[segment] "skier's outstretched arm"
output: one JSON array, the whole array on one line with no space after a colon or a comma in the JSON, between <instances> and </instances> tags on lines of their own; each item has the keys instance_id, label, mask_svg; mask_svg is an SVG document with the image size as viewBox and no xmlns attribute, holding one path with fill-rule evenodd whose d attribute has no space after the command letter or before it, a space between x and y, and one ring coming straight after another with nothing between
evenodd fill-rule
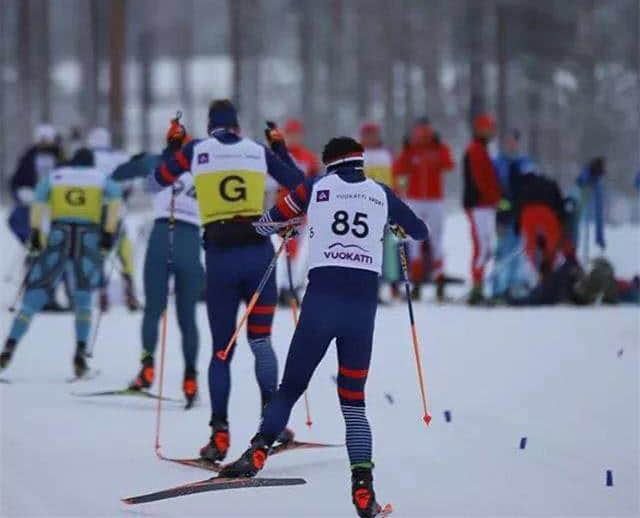
<instances>
[{"instance_id":1,"label":"skier's outstretched arm","mask_svg":"<svg viewBox=\"0 0 640 518\"><path fill-rule=\"evenodd\" d=\"M310 196L313 186L314 179L304 179L295 189L291 191L284 197L273 207L261 217L256 228L257 232L262 235L269 235L278 231L277 225L271 225L271 223L276 223L285 222L304 215L308 208ZM259 225L263 223L266 225Z\"/></svg>"},{"instance_id":2,"label":"skier's outstretched arm","mask_svg":"<svg viewBox=\"0 0 640 518\"><path fill-rule=\"evenodd\" d=\"M380 184L384 189L387 195L389 211L389 221L393 224L399 225L405 233L415 240L426 240L429 236L429 231L427 226L424 221L417 217L410 207L399 198L395 194L390 188L384 185Z\"/></svg>"}]
</instances>

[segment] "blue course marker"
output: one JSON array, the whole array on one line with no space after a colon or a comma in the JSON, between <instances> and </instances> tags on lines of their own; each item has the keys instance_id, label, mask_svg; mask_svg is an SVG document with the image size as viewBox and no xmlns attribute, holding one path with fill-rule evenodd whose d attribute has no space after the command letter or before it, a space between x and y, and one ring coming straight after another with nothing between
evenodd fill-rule
<instances>
[{"instance_id":1,"label":"blue course marker","mask_svg":"<svg viewBox=\"0 0 640 518\"><path fill-rule=\"evenodd\" d=\"M527 437L522 437L520 440L520 449L523 450L526 448L527 441Z\"/></svg>"},{"instance_id":2,"label":"blue course marker","mask_svg":"<svg viewBox=\"0 0 640 518\"><path fill-rule=\"evenodd\" d=\"M446 422L451 422L451 411L449 410L445 410L444 413L444 415Z\"/></svg>"},{"instance_id":3,"label":"blue course marker","mask_svg":"<svg viewBox=\"0 0 640 518\"><path fill-rule=\"evenodd\" d=\"M384 395L387 400L390 404L394 404L394 399L391 393L385 393Z\"/></svg>"},{"instance_id":4,"label":"blue course marker","mask_svg":"<svg viewBox=\"0 0 640 518\"><path fill-rule=\"evenodd\" d=\"M610 487L613 486L613 481L612 470L607 470L606 473L606 486Z\"/></svg>"}]
</instances>

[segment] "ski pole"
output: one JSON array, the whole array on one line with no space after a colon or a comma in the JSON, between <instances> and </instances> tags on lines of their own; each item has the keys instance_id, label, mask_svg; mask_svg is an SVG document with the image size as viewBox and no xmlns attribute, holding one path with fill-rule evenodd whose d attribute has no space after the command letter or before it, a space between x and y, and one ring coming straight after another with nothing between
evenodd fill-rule
<instances>
[{"instance_id":1,"label":"ski pole","mask_svg":"<svg viewBox=\"0 0 640 518\"><path fill-rule=\"evenodd\" d=\"M117 249L122 235L121 230L118 230L118 234L108 258L111 263L111 267L108 273L105 277L105 285L107 287L116 268L116 263L115 256L117 253ZM92 358L95 347L102 318L104 311L100 308L97 317L93 335L89 349L86 351L85 356L88 358Z\"/></svg>"},{"instance_id":2,"label":"ski pole","mask_svg":"<svg viewBox=\"0 0 640 518\"><path fill-rule=\"evenodd\" d=\"M12 313L16 311L16 307L23 295L26 289L28 282L28 280L36 262L36 258L33 258L25 274L11 305L10 305L8 309Z\"/></svg>"},{"instance_id":3,"label":"ski pole","mask_svg":"<svg viewBox=\"0 0 640 518\"><path fill-rule=\"evenodd\" d=\"M286 232L282 242L266 270L265 273L258 286L251 298L244 313L225 349L217 352L216 355L219 359L225 361L234 345L237 338L242 328L248 319L250 314L257 302L259 297L267 283L276 265L278 259L284 249L286 244L294 229L289 229Z\"/></svg>"},{"instance_id":4,"label":"ski pole","mask_svg":"<svg viewBox=\"0 0 640 518\"><path fill-rule=\"evenodd\" d=\"M162 318L161 341L159 387L157 406L156 431L155 438L155 451L157 456L162 460L163 456L161 452L160 435L161 416L163 393L164 369L167 332L168 307L164 310Z\"/></svg>"},{"instance_id":5,"label":"ski pole","mask_svg":"<svg viewBox=\"0 0 640 518\"><path fill-rule=\"evenodd\" d=\"M412 338L419 383L423 406L423 419L426 425L429 425L432 418L428 408L428 403L423 372L421 356L412 303L407 261L406 252L404 246L404 242L400 241L399 245L399 253L408 306Z\"/></svg>"},{"instance_id":6,"label":"ski pole","mask_svg":"<svg viewBox=\"0 0 640 518\"><path fill-rule=\"evenodd\" d=\"M165 459L161 451L160 436L163 390L165 356L167 336L168 316L168 296L167 299L167 305L163 313L162 319L161 342L160 364L159 385L159 396L157 404L156 432L155 441L155 452L158 458ZM176 193L175 186L172 186L172 190L170 204L170 210L168 234L168 268L167 275L170 275L173 265L174 242L175 220L175 197Z\"/></svg>"},{"instance_id":7,"label":"ski pole","mask_svg":"<svg viewBox=\"0 0 640 518\"><path fill-rule=\"evenodd\" d=\"M296 293L293 281L292 268L290 255L287 249L286 259L287 272L290 290L292 295L291 300L291 306L295 328L298 324L298 314L299 302L297 293ZM304 391L304 402L306 417L306 425L309 427L313 426L311 417L309 400L307 390Z\"/></svg>"}]
</instances>

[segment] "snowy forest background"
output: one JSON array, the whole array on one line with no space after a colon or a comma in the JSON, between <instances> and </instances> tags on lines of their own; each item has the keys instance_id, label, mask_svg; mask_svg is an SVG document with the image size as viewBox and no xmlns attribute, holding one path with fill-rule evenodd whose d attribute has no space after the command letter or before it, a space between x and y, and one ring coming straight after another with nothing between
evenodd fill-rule
<instances>
[{"instance_id":1,"label":"snowy forest background","mask_svg":"<svg viewBox=\"0 0 640 518\"><path fill-rule=\"evenodd\" d=\"M169 118L182 108L186 125L194 135L202 135L206 127L206 107L213 97L230 97L238 103L245 134L261 137L264 119L302 118L307 130L307 143L316 151L335 134L356 134L362 120L376 120L382 125L388 146L398 150L410 122L427 114L444 140L451 144L458 161L469 136L469 119L480 110L495 112L501 132L517 127L523 132L524 146L545 172L570 187L583 164L598 154L607 156L610 194L630 208L633 177L640 166L640 0L629 0L279 0L1 0L0 173L3 197L18 154L31 142L33 126L41 121L51 122L66 136L73 125L85 129L100 124L111 128L115 143L134 153L143 149L160 150ZM458 199L459 173L449 180L448 196Z\"/></svg>"}]
</instances>

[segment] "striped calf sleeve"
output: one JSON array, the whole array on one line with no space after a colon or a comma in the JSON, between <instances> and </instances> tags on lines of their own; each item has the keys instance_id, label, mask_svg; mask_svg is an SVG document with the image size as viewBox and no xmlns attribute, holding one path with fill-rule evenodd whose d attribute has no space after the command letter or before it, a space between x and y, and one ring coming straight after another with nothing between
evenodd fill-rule
<instances>
[{"instance_id":1,"label":"striped calf sleeve","mask_svg":"<svg viewBox=\"0 0 640 518\"><path fill-rule=\"evenodd\" d=\"M277 388L278 370L278 365L276 356L272 346L270 337L266 337L249 340L249 344L255 358L255 372L261 394L263 405L270 400Z\"/></svg>"},{"instance_id":2,"label":"striped calf sleeve","mask_svg":"<svg viewBox=\"0 0 640 518\"><path fill-rule=\"evenodd\" d=\"M365 406L357 406L341 405L341 409L346 423L346 444L351 465L363 463L371 462L372 452L372 436L370 426L366 416Z\"/></svg>"}]
</instances>

